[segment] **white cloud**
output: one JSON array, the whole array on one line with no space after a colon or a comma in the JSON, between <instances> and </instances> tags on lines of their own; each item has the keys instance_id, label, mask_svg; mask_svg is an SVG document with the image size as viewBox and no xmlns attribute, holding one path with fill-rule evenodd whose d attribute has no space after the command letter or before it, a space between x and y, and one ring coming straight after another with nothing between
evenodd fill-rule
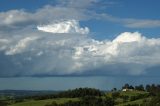
<instances>
[{"instance_id":1,"label":"white cloud","mask_svg":"<svg viewBox=\"0 0 160 106\"><path fill-rule=\"evenodd\" d=\"M26 47L33 41L37 39L37 37L27 37L25 38L20 40L16 45L12 46L11 46L9 50L7 50L5 54L8 55L12 55L16 54L21 53L26 50Z\"/></svg>"},{"instance_id":2,"label":"white cloud","mask_svg":"<svg viewBox=\"0 0 160 106\"><path fill-rule=\"evenodd\" d=\"M0 22L0 26L2 31L5 29L3 28L25 28L27 26L32 26L51 23L55 23L55 20L69 20L73 19L78 20L86 20L90 17L88 11L86 14L85 9L86 8L82 9L78 9L70 7L52 6L47 5L40 9L39 9L34 12L29 12L22 9L23 10L12 10L4 12L0 12L0 20L4 20Z\"/></svg>"},{"instance_id":3,"label":"white cloud","mask_svg":"<svg viewBox=\"0 0 160 106\"><path fill-rule=\"evenodd\" d=\"M29 12L22 10L12 10L5 12L0 12L0 20L5 20L0 23L0 59L1 57L0 66L0 77L19 76L57 75L113 75L117 74L132 75L139 75L148 73L148 70L160 66L160 38L147 38L140 33L136 32L132 33L130 32L126 32L122 33L112 40L102 40L102 41L90 38L89 36L80 36L80 34L88 35L89 31L89 27L82 27L78 24L83 20L92 19L98 19L107 18L107 20L119 23L123 23L123 25L134 27L143 27L148 26L145 24L133 25L139 21L137 20L121 19L110 16L106 14L99 14L91 10L88 10L88 7L97 1L93 0L85 1L81 4L77 3L73 6L71 1L67 5L65 1L64 4L54 6L46 6L33 12ZM143 22L141 19L139 23ZM148 23L151 24L152 20ZM152 27L156 25L154 24Z\"/></svg>"},{"instance_id":4,"label":"white cloud","mask_svg":"<svg viewBox=\"0 0 160 106\"><path fill-rule=\"evenodd\" d=\"M84 34L88 34L89 32L89 28L85 27L86 28L81 28L80 29L79 22L75 20L68 20L66 21L65 21L54 23L50 25L37 26L37 29L41 31L53 33L73 33Z\"/></svg>"},{"instance_id":5,"label":"white cloud","mask_svg":"<svg viewBox=\"0 0 160 106\"><path fill-rule=\"evenodd\" d=\"M107 40L101 41L97 40L84 36L79 36L79 34L76 36L67 35L57 36L53 33L47 33L45 32L41 33L37 30L36 34L32 32L28 32L28 33L19 38L19 36L15 35L9 38L0 39L1 47L5 45L5 49L1 49L1 53L0 57L3 57L2 60L3 61L0 67L3 71L0 72L2 76L13 76L18 75L22 76L29 75L72 75L108 75L112 74L139 75L147 73L147 69L160 65L160 38L154 38L150 39L143 36L137 32L132 33L130 32L126 32L122 33L112 40ZM8 60L8 64L4 63ZM12 66L12 69L9 67Z\"/></svg>"},{"instance_id":6,"label":"white cloud","mask_svg":"<svg viewBox=\"0 0 160 106\"><path fill-rule=\"evenodd\" d=\"M94 15L96 16L96 20L97 19L103 20L101 19L108 21L120 24L125 27L132 28L153 28L160 27L160 19L146 19L148 18L142 19L138 19L137 17L137 19L133 17L134 18L126 18L128 17L121 18L113 16L110 14L104 13L100 13L102 14L95 13Z\"/></svg>"},{"instance_id":7,"label":"white cloud","mask_svg":"<svg viewBox=\"0 0 160 106\"><path fill-rule=\"evenodd\" d=\"M59 4L60 5L52 6L48 5L44 7L33 12L29 12L22 9L20 10L12 10L0 13L0 20L4 20L0 22L0 31L3 31L5 28L5 30L9 28L13 29L14 28L25 28L26 26L30 26L45 25L50 28L53 25L47 24L50 23L55 23L55 20L80 20L82 21L91 19L95 19L102 20L102 19L116 23L122 24L123 26L131 28L149 28L160 27L160 20L144 19L127 18L123 18L115 17L109 14L105 13L98 13L90 8L96 6L96 4L100 6L99 1L95 0L83 0L83 2L79 0L74 1L70 0L65 1L61 0Z\"/></svg>"},{"instance_id":8,"label":"white cloud","mask_svg":"<svg viewBox=\"0 0 160 106\"><path fill-rule=\"evenodd\" d=\"M87 8L91 6L93 6L91 5L95 3L99 1L97 0L58 0L60 4L60 5L69 7L82 9Z\"/></svg>"},{"instance_id":9,"label":"white cloud","mask_svg":"<svg viewBox=\"0 0 160 106\"><path fill-rule=\"evenodd\" d=\"M123 19L124 23L126 27L135 28L149 28L160 27L160 20L144 19Z\"/></svg>"},{"instance_id":10,"label":"white cloud","mask_svg":"<svg viewBox=\"0 0 160 106\"><path fill-rule=\"evenodd\" d=\"M6 25L11 25L22 22L26 22L26 21L31 19L32 18L31 14L26 12L22 10L12 10L5 12L1 12L0 15L0 20L4 20L2 21L1 21L0 25L3 25L1 26Z\"/></svg>"},{"instance_id":11,"label":"white cloud","mask_svg":"<svg viewBox=\"0 0 160 106\"><path fill-rule=\"evenodd\" d=\"M5 50L7 46L7 45L9 42L9 40L4 38L0 39L0 51L3 50Z\"/></svg>"},{"instance_id":12,"label":"white cloud","mask_svg":"<svg viewBox=\"0 0 160 106\"><path fill-rule=\"evenodd\" d=\"M139 42L143 40L144 39L146 38L144 37L142 37L140 33L136 32L135 31L132 35L130 32L125 32L121 34L117 37L117 38L112 41L114 42L118 42L122 43L127 42Z\"/></svg>"}]
</instances>

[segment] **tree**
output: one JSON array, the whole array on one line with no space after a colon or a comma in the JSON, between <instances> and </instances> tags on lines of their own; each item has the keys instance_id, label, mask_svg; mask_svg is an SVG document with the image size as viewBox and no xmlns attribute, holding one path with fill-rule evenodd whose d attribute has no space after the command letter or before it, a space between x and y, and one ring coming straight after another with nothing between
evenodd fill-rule
<instances>
[{"instance_id":1,"label":"tree","mask_svg":"<svg viewBox=\"0 0 160 106\"><path fill-rule=\"evenodd\" d=\"M116 92L117 90L117 88L113 88L112 91L112 92Z\"/></svg>"},{"instance_id":2,"label":"tree","mask_svg":"<svg viewBox=\"0 0 160 106\"><path fill-rule=\"evenodd\" d=\"M8 104L6 102L0 101L0 106L7 106Z\"/></svg>"},{"instance_id":3,"label":"tree","mask_svg":"<svg viewBox=\"0 0 160 106\"><path fill-rule=\"evenodd\" d=\"M150 106L160 106L160 96L155 96L157 97L153 97L150 102L149 105Z\"/></svg>"},{"instance_id":4,"label":"tree","mask_svg":"<svg viewBox=\"0 0 160 106\"><path fill-rule=\"evenodd\" d=\"M129 88L129 84L125 84L122 88L124 89L128 89Z\"/></svg>"},{"instance_id":5,"label":"tree","mask_svg":"<svg viewBox=\"0 0 160 106\"><path fill-rule=\"evenodd\" d=\"M118 92L113 92L112 95L113 100L114 99L119 97L120 95L120 93Z\"/></svg>"},{"instance_id":6,"label":"tree","mask_svg":"<svg viewBox=\"0 0 160 106\"><path fill-rule=\"evenodd\" d=\"M135 86L135 90L144 91L144 88L142 84L138 86Z\"/></svg>"},{"instance_id":7,"label":"tree","mask_svg":"<svg viewBox=\"0 0 160 106\"><path fill-rule=\"evenodd\" d=\"M122 96L123 100L123 102L126 102L129 98L129 96L124 96L126 95Z\"/></svg>"},{"instance_id":8,"label":"tree","mask_svg":"<svg viewBox=\"0 0 160 106\"><path fill-rule=\"evenodd\" d=\"M114 106L115 105L115 101L111 98L110 97L106 97L104 103L104 105L102 106Z\"/></svg>"},{"instance_id":9,"label":"tree","mask_svg":"<svg viewBox=\"0 0 160 106\"><path fill-rule=\"evenodd\" d=\"M151 86L150 85L146 85L145 89L146 89L147 92L150 92L151 90Z\"/></svg>"},{"instance_id":10,"label":"tree","mask_svg":"<svg viewBox=\"0 0 160 106\"><path fill-rule=\"evenodd\" d=\"M131 85L130 84L129 89L133 89L135 88Z\"/></svg>"},{"instance_id":11,"label":"tree","mask_svg":"<svg viewBox=\"0 0 160 106\"><path fill-rule=\"evenodd\" d=\"M58 94L57 93L57 97L72 97L70 98L75 97L79 97L92 96L101 96L105 93L100 91L101 90L90 88L76 88L76 89L65 91Z\"/></svg>"}]
</instances>

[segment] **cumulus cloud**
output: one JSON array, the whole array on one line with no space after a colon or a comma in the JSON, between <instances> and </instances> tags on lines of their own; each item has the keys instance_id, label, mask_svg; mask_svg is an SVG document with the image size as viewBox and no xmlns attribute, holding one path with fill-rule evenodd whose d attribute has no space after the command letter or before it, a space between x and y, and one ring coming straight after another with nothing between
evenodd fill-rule
<instances>
[{"instance_id":1,"label":"cumulus cloud","mask_svg":"<svg viewBox=\"0 0 160 106\"><path fill-rule=\"evenodd\" d=\"M31 32L19 38L18 34L12 37L17 39L6 38L0 39L0 54L1 60L0 69L1 67L0 75L1 77L20 76L33 76L68 75L126 75L140 75L148 73L148 69L159 66L160 64L159 58L160 46L160 38L147 38L143 36L138 32L130 33L132 32L126 32L122 33L112 40L107 40L99 41L86 36L73 35L66 35L60 34L63 36L58 36L54 33L40 32L37 29L36 34Z\"/></svg>"},{"instance_id":2,"label":"cumulus cloud","mask_svg":"<svg viewBox=\"0 0 160 106\"><path fill-rule=\"evenodd\" d=\"M53 33L75 33L84 34L88 34L89 32L89 28L85 27L86 28L80 28L78 21L74 20L66 20L68 21L64 21L56 23L55 23L51 25L37 26L37 29L41 31Z\"/></svg>"},{"instance_id":3,"label":"cumulus cloud","mask_svg":"<svg viewBox=\"0 0 160 106\"><path fill-rule=\"evenodd\" d=\"M7 52L6 50L6 55L12 55L17 54L23 52L23 50L25 50L27 46L32 42L30 41L33 41L37 39L37 37L27 37L23 39L22 39L15 45L10 47L10 48Z\"/></svg>"},{"instance_id":4,"label":"cumulus cloud","mask_svg":"<svg viewBox=\"0 0 160 106\"><path fill-rule=\"evenodd\" d=\"M5 12L1 12L0 15L0 19L3 20L0 24L0 26L7 26L11 25L11 26L15 24L23 22L24 23L25 23L29 20L33 18L32 17L31 14L28 13L22 10L12 10Z\"/></svg>"},{"instance_id":5,"label":"cumulus cloud","mask_svg":"<svg viewBox=\"0 0 160 106\"><path fill-rule=\"evenodd\" d=\"M23 9L17 10L11 10L4 12L0 12L0 20L4 20L1 22L0 23L0 31L15 29L20 28L24 28L28 26L34 26L34 27L38 25L45 25L48 27L53 26L51 25L47 25L52 23L52 24L56 23L57 20L78 20L85 21L90 19L105 20L120 24L126 27L133 28L147 28L160 27L160 20L145 19L125 18L121 18L113 16L107 13L101 13L94 11L93 7L101 7L102 4L110 5L109 4L111 3L103 1L91 0L82 0L84 1L78 0L58 0L59 4L58 4L55 6L49 6L51 5L44 6L44 7L32 12L27 11ZM104 3L100 3L103 2L104 2Z\"/></svg>"},{"instance_id":6,"label":"cumulus cloud","mask_svg":"<svg viewBox=\"0 0 160 106\"><path fill-rule=\"evenodd\" d=\"M78 8L73 6L71 2L67 3L66 1L58 5L54 6L46 6L33 12L28 12L24 10L12 10L4 12L0 12L0 19L4 21L0 21L0 70L0 77L28 76L39 76L62 75L140 75L150 73L150 70L156 67L160 67L160 38L147 38L138 32L125 32L118 35L112 40L108 39L104 40L97 40L92 38L88 35L90 31L88 27L81 27L80 23L81 21L94 18L97 19L107 18L107 20L117 22L123 22L126 24L131 25L130 21L115 18L106 14L99 14L93 11L87 9L91 4L98 2L95 0L82 1L85 4L77 4Z\"/></svg>"},{"instance_id":7,"label":"cumulus cloud","mask_svg":"<svg viewBox=\"0 0 160 106\"><path fill-rule=\"evenodd\" d=\"M84 9L77 9L70 7L52 6L48 5L33 12L29 12L25 10L21 9L22 10L11 10L4 12L0 12L0 20L4 20L0 22L0 26L1 30L2 31L9 28L9 30L12 29L21 28L25 28L27 26L32 26L39 25L43 24L54 23L58 20L69 20L73 19L78 20L86 20L90 17L89 14L91 14L91 13Z\"/></svg>"}]
</instances>

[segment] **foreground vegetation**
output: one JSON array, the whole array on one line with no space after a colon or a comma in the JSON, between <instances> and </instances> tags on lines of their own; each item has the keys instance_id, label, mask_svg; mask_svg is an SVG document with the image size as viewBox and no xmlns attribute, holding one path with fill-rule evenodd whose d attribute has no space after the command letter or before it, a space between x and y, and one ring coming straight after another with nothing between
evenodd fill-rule
<instances>
[{"instance_id":1,"label":"foreground vegetation","mask_svg":"<svg viewBox=\"0 0 160 106\"><path fill-rule=\"evenodd\" d=\"M128 84L125 84L122 88L122 90L118 90L115 88L114 88L110 91L106 92L91 88L79 88L72 90L65 91L54 94L50 94L40 95L17 97L0 96L0 106L160 106L160 86L152 84L153 85L146 85L146 87L145 87L142 85L136 86L134 87Z\"/></svg>"}]
</instances>

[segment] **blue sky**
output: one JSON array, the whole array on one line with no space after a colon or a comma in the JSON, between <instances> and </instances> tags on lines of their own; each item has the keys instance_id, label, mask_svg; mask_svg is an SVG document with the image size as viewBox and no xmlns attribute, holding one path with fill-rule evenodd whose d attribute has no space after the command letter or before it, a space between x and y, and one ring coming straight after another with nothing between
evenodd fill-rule
<instances>
[{"instance_id":1,"label":"blue sky","mask_svg":"<svg viewBox=\"0 0 160 106\"><path fill-rule=\"evenodd\" d=\"M47 77L43 78L31 77L27 77L9 78L2 78L1 77L0 82L2 85L0 88L0 90L8 89L17 90L65 90L77 88L82 87L88 87L95 88L103 90L110 90L116 87L117 89L121 89L123 84L128 83L134 86L136 86L142 84L146 85L147 84L158 84L160 83L159 80L160 78L158 77L123 77L101 76L91 76L89 77Z\"/></svg>"},{"instance_id":2,"label":"blue sky","mask_svg":"<svg viewBox=\"0 0 160 106\"><path fill-rule=\"evenodd\" d=\"M144 19L153 20L158 20L160 19L159 12L160 6L159 8L160 1L158 0L153 0L155 1L149 0L131 0L133 1L125 0L121 1L115 0L96 0L99 1L96 5L92 7L92 9L100 13L105 13L111 15L115 17L122 18L126 18L139 19L146 20ZM125 27L121 24L120 23L112 22L104 20L88 20L81 23L82 25L89 26L89 27L93 33L94 32L96 34L91 35L98 39L112 38L113 40L114 35L116 35L122 32L128 31L135 32L133 31L138 31L144 34L145 36L150 37L159 37L160 35L159 27L147 28L131 28ZM36 0L26 0L28 1L21 0L17 0L13 1L9 0L2 0L0 6L0 11L4 12L5 11L16 9L24 9L27 11L34 11L45 6L46 5L50 5L54 6L60 3L59 2L58 0L44 0L40 1Z\"/></svg>"},{"instance_id":3,"label":"blue sky","mask_svg":"<svg viewBox=\"0 0 160 106\"><path fill-rule=\"evenodd\" d=\"M56 1L54 0L43 0L39 2L38 0L26 0L28 1L24 0L17 0L13 1L9 0L2 0L0 5L1 9L0 8L1 11L5 11L15 9L25 9L29 11L34 11L36 9L43 7L45 5L49 5L47 4L51 5L54 5Z\"/></svg>"},{"instance_id":4,"label":"blue sky","mask_svg":"<svg viewBox=\"0 0 160 106\"><path fill-rule=\"evenodd\" d=\"M105 79L104 76L113 76L126 77L119 83L121 84L125 83L124 81L129 79L129 77L138 77L143 76L149 79L141 83L149 83L150 78L153 78L152 83L159 76L160 58L160 19L159 10L160 0L131 0L133 1L125 0L51 0L13 0L15 1L7 0L1 0L0 7L0 60L0 81L9 82L14 77L19 85L15 89L25 89L25 87L20 85L24 82L28 84L29 88L27 89L35 89L39 86L42 86L38 89L51 89L49 88L43 88L42 85L35 77L37 77L42 80L41 77L48 77L56 82L60 79L64 89L73 88L78 86L88 86L88 79L91 87L96 87L102 89L108 88L106 86L102 86L108 78ZM68 83L73 82L73 85L66 85L62 83L66 76L68 79ZM39 85L32 87L33 83L30 84L30 76ZM0 89L13 88L10 86L5 84ZM113 84L109 77L110 83L110 88L117 84ZM97 79L102 83L97 82L95 83L90 80ZM48 85L52 83L45 79L44 81L48 82ZM20 77L24 81L17 81ZM62 87L61 85L57 85L57 89ZM72 79L78 79L74 83ZM99 79L101 75L103 79ZM131 83L136 84L137 81ZM116 77L111 79L116 80ZM82 84L86 81L86 84Z\"/></svg>"}]
</instances>

